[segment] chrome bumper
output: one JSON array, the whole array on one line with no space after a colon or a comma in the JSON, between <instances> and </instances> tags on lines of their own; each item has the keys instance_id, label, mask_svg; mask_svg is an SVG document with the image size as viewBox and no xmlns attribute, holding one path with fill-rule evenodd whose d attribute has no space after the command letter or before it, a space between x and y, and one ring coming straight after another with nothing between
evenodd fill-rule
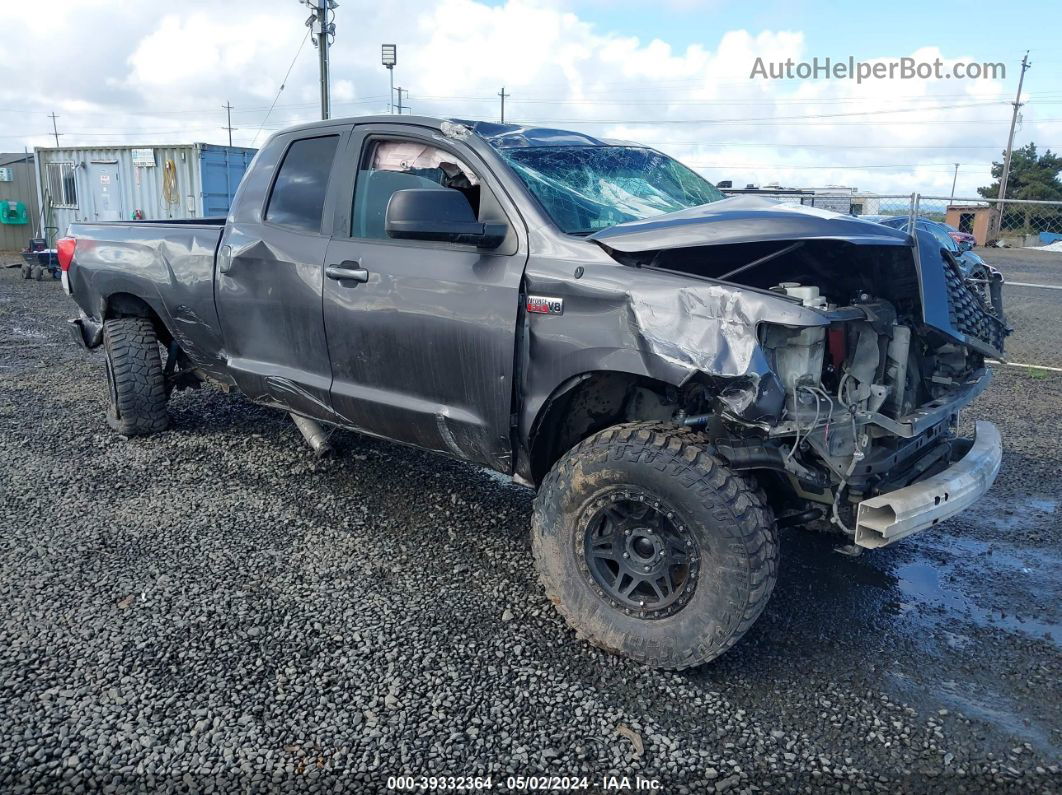
<instances>
[{"instance_id":1,"label":"chrome bumper","mask_svg":"<svg viewBox=\"0 0 1062 795\"><path fill-rule=\"evenodd\" d=\"M991 488L999 470L1002 454L1001 435L992 423L979 421L976 425L974 442L966 454L945 470L923 481L861 502L858 507L854 544L868 548L877 548L937 524L970 506Z\"/></svg>"}]
</instances>

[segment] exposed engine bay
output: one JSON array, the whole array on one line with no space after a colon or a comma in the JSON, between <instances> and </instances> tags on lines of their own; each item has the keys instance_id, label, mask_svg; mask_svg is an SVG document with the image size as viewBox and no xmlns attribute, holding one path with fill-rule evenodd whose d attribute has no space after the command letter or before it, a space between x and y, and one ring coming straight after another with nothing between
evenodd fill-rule
<instances>
[{"instance_id":1,"label":"exposed engine bay","mask_svg":"<svg viewBox=\"0 0 1062 795\"><path fill-rule=\"evenodd\" d=\"M984 360L1002 356L1002 342L1008 331L1001 309L998 273L976 283L964 277L946 252L923 247L923 255L941 259L931 264L945 274L947 307L932 307L951 323L943 328L927 323L917 259L912 263L909 249L849 245L832 240L762 242L706 248L680 248L627 258L631 264L690 274L767 291L821 313L827 322L817 326L792 326L763 321L758 327L759 344L785 395L777 418L743 416L721 399L717 384L689 385L678 420L705 429L720 455L736 469L769 471L803 524L813 518L825 518L852 536L855 531L855 506L870 497L903 488L941 472L969 450L969 441L955 438L958 412L986 388L991 376Z\"/></svg>"}]
</instances>

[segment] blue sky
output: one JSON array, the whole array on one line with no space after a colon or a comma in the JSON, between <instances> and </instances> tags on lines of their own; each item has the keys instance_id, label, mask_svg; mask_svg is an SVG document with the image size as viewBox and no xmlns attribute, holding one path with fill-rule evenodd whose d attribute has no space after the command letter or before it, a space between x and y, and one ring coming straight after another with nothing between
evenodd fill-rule
<instances>
[{"instance_id":1,"label":"blue sky","mask_svg":"<svg viewBox=\"0 0 1062 795\"><path fill-rule=\"evenodd\" d=\"M1031 59L1044 62L1043 78L1059 82L1062 75L1062 47L1059 40L1060 6L1043 1L1021 0L1009 2L887 2L804 2L705 0L643 2L582 0L569 5L584 19L603 29L644 38L660 38L681 49L692 44L712 45L724 31L742 29L803 31L812 54L877 58L903 55L925 46L938 46L950 55L968 55L980 60L1003 61L1016 66L1026 49L1031 49Z\"/></svg>"}]
</instances>

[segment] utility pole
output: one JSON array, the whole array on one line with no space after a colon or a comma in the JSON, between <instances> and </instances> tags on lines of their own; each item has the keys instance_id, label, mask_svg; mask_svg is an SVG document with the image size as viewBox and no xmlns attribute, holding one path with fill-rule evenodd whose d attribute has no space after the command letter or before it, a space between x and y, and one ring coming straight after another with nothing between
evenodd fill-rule
<instances>
[{"instance_id":1,"label":"utility pole","mask_svg":"<svg viewBox=\"0 0 1062 795\"><path fill-rule=\"evenodd\" d=\"M507 96L511 96L511 94L507 94L504 85L501 90L498 95L499 95L501 99L500 104L500 123L505 124L505 100Z\"/></svg>"},{"instance_id":2,"label":"utility pole","mask_svg":"<svg viewBox=\"0 0 1062 795\"><path fill-rule=\"evenodd\" d=\"M1011 162L1014 136L1018 113L1021 104L1021 95L1025 71L1032 65L1028 60L1028 49L1022 60L1016 99L1013 104L1012 116L1002 172L997 200L997 207L998 211L995 226L998 234L1001 223L1003 211L1003 201L1005 197Z\"/></svg>"},{"instance_id":3,"label":"utility pole","mask_svg":"<svg viewBox=\"0 0 1062 795\"><path fill-rule=\"evenodd\" d=\"M57 149L59 146L59 139L60 135L57 131L56 120L58 117L54 112L48 116L52 119L53 125L53 134L55 138Z\"/></svg>"},{"instance_id":4,"label":"utility pole","mask_svg":"<svg viewBox=\"0 0 1062 795\"><path fill-rule=\"evenodd\" d=\"M311 30L315 46L317 46L319 53L321 116L323 120L331 118L329 83L329 58L328 51L331 37L335 34L335 23L328 21L328 14L339 5L335 0L300 0L313 10L311 16L307 19L306 24Z\"/></svg>"},{"instance_id":5,"label":"utility pole","mask_svg":"<svg viewBox=\"0 0 1062 795\"><path fill-rule=\"evenodd\" d=\"M227 124L225 128L222 129L228 129L228 143L231 148L232 145L232 133L234 129L239 129L231 127L231 111L233 107L227 99L226 104L222 106L227 112Z\"/></svg>"},{"instance_id":6,"label":"utility pole","mask_svg":"<svg viewBox=\"0 0 1062 795\"><path fill-rule=\"evenodd\" d=\"M397 95L397 103L395 107L395 112L400 116L404 111L409 109L409 105L403 105L403 92L408 96L408 91L399 86L395 88Z\"/></svg>"},{"instance_id":7,"label":"utility pole","mask_svg":"<svg viewBox=\"0 0 1062 795\"><path fill-rule=\"evenodd\" d=\"M950 196L949 203L953 202L954 200L957 178L957 176L960 164L958 163L954 163L955 169L953 179L953 183Z\"/></svg>"}]
</instances>

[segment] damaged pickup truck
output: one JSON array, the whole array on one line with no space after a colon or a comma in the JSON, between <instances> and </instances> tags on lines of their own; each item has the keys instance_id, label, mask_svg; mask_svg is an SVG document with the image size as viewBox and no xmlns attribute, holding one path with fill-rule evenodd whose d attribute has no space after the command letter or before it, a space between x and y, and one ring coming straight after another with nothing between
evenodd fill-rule
<instances>
[{"instance_id":1,"label":"damaged pickup truck","mask_svg":"<svg viewBox=\"0 0 1062 795\"><path fill-rule=\"evenodd\" d=\"M226 220L76 224L58 245L64 284L82 311L70 328L82 346L105 348L109 423L126 436L164 430L170 393L208 380L291 414L312 446L328 444L322 425L351 429L489 467L537 489L532 526L533 557L546 593L582 639L652 665L678 669L711 660L732 646L761 614L777 578L779 526L831 523L846 549L877 548L933 526L968 507L991 487L1000 465L1002 441L994 425L977 421L974 438L957 437L957 413L985 389L1007 333L997 272L989 288L968 283L954 259L934 239L815 209L723 195L696 173L654 149L554 129L389 116L323 121L281 131L257 154Z\"/></svg>"}]
</instances>

